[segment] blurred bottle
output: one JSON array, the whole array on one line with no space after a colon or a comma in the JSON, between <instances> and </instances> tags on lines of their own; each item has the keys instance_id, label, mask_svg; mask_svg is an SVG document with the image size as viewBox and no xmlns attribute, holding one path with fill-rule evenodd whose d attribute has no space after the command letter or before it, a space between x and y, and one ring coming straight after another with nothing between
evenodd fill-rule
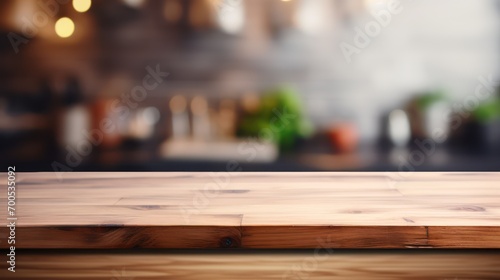
<instances>
[{"instance_id":1,"label":"blurred bottle","mask_svg":"<svg viewBox=\"0 0 500 280\"><path fill-rule=\"evenodd\" d=\"M387 137L391 143L393 145L397 147L403 147L407 145L411 138L411 131L410 122L408 116L405 111L398 109L392 111L387 118Z\"/></svg>"},{"instance_id":2,"label":"blurred bottle","mask_svg":"<svg viewBox=\"0 0 500 280\"><path fill-rule=\"evenodd\" d=\"M88 134L91 127L91 115L85 103L84 105L84 98L78 81L76 77L70 77L67 81L62 101L62 109L60 115L60 122L59 139L61 144L64 149L71 149L76 150L87 142Z\"/></svg>"},{"instance_id":3,"label":"blurred bottle","mask_svg":"<svg viewBox=\"0 0 500 280\"><path fill-rule=\"evenodd\" d=\"M121 122L120 114L116 110L113 110L116 100L111 98L100 98L93 103L92 112L93 119L92 122L92 126L94 131L102 136L102 140L99 148L111 148L116 147L121 144L122 140L122 136L118 128ZM106 95L104 92L102 95Z\"/></svg>"},{"instance_id":4,"label":"blurred bottle","mask_svg":"<svg viewBox=\"0 0 500 280\"><path fill-rule=\"evenodd\" d=\"M203 96L197 96L191 100L191 110L193 118L192 131L192 135L195 140L208 140L211 136L211 128L209 110L208 102Z\"/></svg>"},{"instance_id":5,"label":"blurred bottle","mask_svg":"<svg viewBox=\"0 0 500 280\"><path fill-rule=\"evenodd\" d=\"M236 104L234 100L226 99L220 102L220 106L219 111L214 119L214 126L216 126L218 131L218 138L229 139L234 138L236 133Z\"/></svg>"},{"instance_id":6,"label":"blurred bottle","mask_svg":"<svg viewBox=\"0 0 500 280\"><path fill-rule=\"evenodd\" d=\"M169 107L171 111L172 115L172 139L184 139L188 137L190 128L189 123L189 115L187 109L187 102L186 98L180 95L177 95L172 98L169 103Z\"/></svg>"},{"instance_id":7,"label":"blurred bottle","mask_svg":"<svg viewBox=\"0 0 500 280\"><path fill-rule=\"evenodd\" d=\"M53 156L58 152L58 143L57 138L58 132L57 125L57 99L53 88L51 83L50 78L46 77L42 81L40 88L39 96L37 101L41 103L40 107L40 111L46 118L48 123L46 136L47 138L47 144L45 148L46 155Z\"/></svg>"}]
</instances>

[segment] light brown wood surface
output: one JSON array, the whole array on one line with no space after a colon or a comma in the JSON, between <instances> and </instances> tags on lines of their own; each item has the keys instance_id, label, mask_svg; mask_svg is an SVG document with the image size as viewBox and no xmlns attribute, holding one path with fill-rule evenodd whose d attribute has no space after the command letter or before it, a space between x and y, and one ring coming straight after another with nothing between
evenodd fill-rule
<instances>
[{"instance_id":1,"label":"light brown wood surface","mask_svg":"<svg viewBox=\"0 0 500 280\"><path fill-rule=\"evenodd\" d=\"M380 280L403 279L410 280L499 279L500 271L500 255L493 253L449 253L421 251L402 252L398 251L378 252L329 252L322 250L316 254L312 251L287 253L243 253L227 251L223 253L136 253L132 254L116 253L34 253L19 252L17 271L13 273L7 271L4 263L0 263L0 279L53 279L103 279L108 280L173 279L177 280L214 279L220 280L247 279L251 280L262 279L350 279L376 279Z\"/></svg>"},{"instance_id":2,"label":"light brown wood surface","mask_svg":"<svg viewBox=\"0 0 500 280\"><path fill-rule=\"evenodd\" d=\"M253 248L314 248L321 246L336 248L500 248L500 173L252 173L64 173L61 182L55 173L17 173L17 248L211 248L230 247ZM6 226L0 228L0 245L5 249L7 233ZM6 205L6 190L0 193L0 205ZM1 210L0 223L6 223L6 211ZM5 174L0 176L0 180L6 182Z\"/></svg>"}]
</instances>

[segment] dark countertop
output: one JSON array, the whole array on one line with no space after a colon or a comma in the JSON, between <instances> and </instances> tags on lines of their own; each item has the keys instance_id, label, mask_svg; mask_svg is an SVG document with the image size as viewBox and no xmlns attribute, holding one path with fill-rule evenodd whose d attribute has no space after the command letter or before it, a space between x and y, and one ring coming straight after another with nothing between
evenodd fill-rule
<instances>
[{"instance_id":1,"label":"dark countertop","mask_svg":"<svg viewBox=\"0 0 500 280\"><path fill-rule=\"evenodd\" d=\"M270 163L246 162L235 162L237 170L244 171L371 171L409 172L416 171L500 171L500 155L493 153L460 150L449 147L439 147L432 153L426 154L410 148L399 150L391 150L373 147L365 147L352 154L341 154L322 152L300 153L281 156L277 161ZM69 167L74 171L227 171L227 161L170 160L159 158L154 151L117 151L113 152L102 152L88 157L79 165L75 167ZM53 171L52 160L27 161L19 160L14 160L10 162L2 162L2 168L12 165L16 165L20 171ZM62 156L58 161L64 163Z\"/></svg>"},{"instance_id":2,"label":"dark countertop","mask_svg":"<svg viewBox=\"0 0 500 280\"><path fill-rule=\"evenodd\" d=\"M295 152L280 156L275 162L265 163L241 161L236 163L238 170L245 171L385 171L393 172L404 171L500 171L500 152L477 149L465 149L466 145L454 143L438 146L429 151L424 150L420 147L415 146L399 149L391 148L381 144L361 144L356 152L349 154L336 153L331 147L328 141L323 138L315 138L304 142L297 146ZM95 149L92 154L82 159L81 163L76 166L67 166L67 170L76 171L227 171L228 161L176 160L161 158L158 151L158 143L149 143L136 145L126 145L113 150L103 150ZM54 159L61 163L65 163L65 153L57 154L57 148L43 143L44 134L36 135L31 134L26 136L2 138L0 167L6 170L7 166L15 165L19 171L54 171L53 165ZM52 143L49 138L45 143Z\"/></svg>"}]
</instances>

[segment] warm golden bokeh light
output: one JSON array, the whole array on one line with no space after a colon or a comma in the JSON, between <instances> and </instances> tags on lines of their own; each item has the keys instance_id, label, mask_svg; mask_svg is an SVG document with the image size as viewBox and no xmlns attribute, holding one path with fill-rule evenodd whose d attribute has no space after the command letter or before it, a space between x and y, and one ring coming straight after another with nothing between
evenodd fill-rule
<instances>
[{"instance_id":1,"label":"warm golden bokeh light","mask_svg":"<svg viewBox=\"0 0 500 280\"><path fill-rule=\"evenodd\" d=\"M90 9L91 5L91 0L73 0L73 6L75 10L82 13L87 11Z\"/></svg>"},{"instance_id":2,"label":"warm golden bokeh light","mask_svg":"<svg viewBox=\"0 0 500 280\"><path fill-rule=\"evenodd\" d=\"M66 38L71 36L74 33L75 27L74 23L70 18L64 17L58 20L55 25L55 30L57 35L62 38Z\"/></svg>"}]
</instances>

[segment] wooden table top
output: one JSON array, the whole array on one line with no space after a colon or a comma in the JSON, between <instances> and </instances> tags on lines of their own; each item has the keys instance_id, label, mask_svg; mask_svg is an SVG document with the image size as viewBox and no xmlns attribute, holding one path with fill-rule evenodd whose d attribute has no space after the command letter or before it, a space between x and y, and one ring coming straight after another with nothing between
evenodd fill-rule
<instances>
[{"instance_id":1,"label":"wooden table top","mask_svg":"<svg viewBox=\"0 0 500 280\"><path fill-rule=\"evenodd\" d=\"M400 173L396 172L374 173L308 173L229 173L225 172L201 173L64 173L61 182L56 173L17 173L16 211L18 248L218 248L223 247L262 248L500 248L500 173ZM7 205L6 188L0 194L0 204ZM3 224L0 233L1 241L7 237L7 229ZM0 219L5 225L7 210L1 210ZM3 173L0 180L6 182L7 178ZM0 242L2 248L7 247L5 242Z\"/></svg>"}]
</instances>

